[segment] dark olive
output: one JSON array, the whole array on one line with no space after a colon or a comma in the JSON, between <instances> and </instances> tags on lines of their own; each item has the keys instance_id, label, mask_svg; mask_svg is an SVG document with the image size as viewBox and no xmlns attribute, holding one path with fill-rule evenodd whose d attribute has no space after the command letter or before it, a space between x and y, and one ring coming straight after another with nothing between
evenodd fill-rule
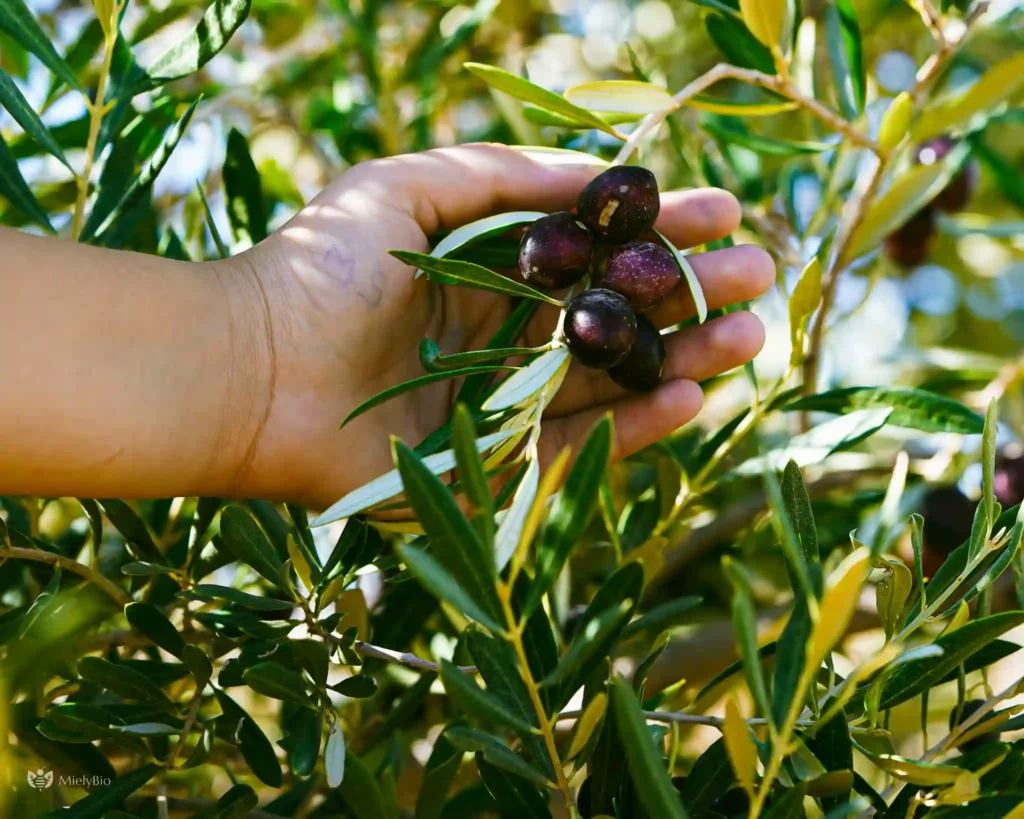
<instances>
[{"instance_id":1,"label":"dark olive","mask_svg":"<svg viewBox=\"0 0 1024 819\"><path fill-rule=\"evenodd\" d=\"M643 315L637 315L637 335L633 346L624 360L619 364L609 369L608 374L614 382L633 392L647 392L653 390L660 384L666 355L666 350L663 338L652 322Z\"/></svg>"},{"instance_id":2,"label":"dark olive","mask_svg":"<svg viewBox=\"0 0 1024 819\"><path fill-rule=\"evenodd\" d=\"M927 259L936 235L936 212L930 207L925 207L887 237L884 242L885 252L896 263L906 268L916 267Z\"/></svg>"},{"instance_id":3,"label":"dark olive","mask_svg":"<svg viewBox=\"0 0 1024 819\"><path fill-rule=\"evenodd\" d=\"M647 311L663 299L679 284L681 277L679 266L673 254L663 246L650 242L633 242L612 250L605 264L600 279L600 285L624 295L636 311Z\"/></svg>"},{"instance_id":4,"label":"dark olive","mask_svg":"<svg viewBox=\"0 0 1024 819\"><path fill-rule=\"evenodd\" d=\"M581 294L571 301L566 311L563 333L567 347L575 359L586 366L601 369L612 367L624 360L632 347L637 335L637 319L627 300L619 294L606 289L592 289Z\"/></svg>"},{"instance_id":5,"label":"dark olive","mask_svg":"<svg viewBox=\"0 0 1024 819\"><path fill-rule=\"evenodd\" d=\"M538 219L529 227L520 245L519 258L519 269L524 279L531 284L550 289L566 288L576 283L588 272L593 250L592 238L586 227L570 212L558 212Z\"/></svg>"},{"instance_id":6,"label":"dark olive","mask_svg":"<svg viewBox=\"0 0 1024 819\"><path fill-rule=\"evenodd\" d=\"M660 209L660 200L656 178L648 169L637 166L616 166L602 173L585 186L579 197L577 211L579 218L596 236L608 242L621 243L637 238L653 227Z\"/></svg>"},{"instance_id":7,"label":"dark olive","mask_svg":"<svg viewBox=\"0 0 1024 819\"><path fill-rule=\"evenodd\" d=\"M946 186L932 201L932 205L940 211L951 213L963 210L968 204L977 181L978 171L976 163L968 162L957 172ZM948 136L940 136L926 142L919 146L915 155L915 161L919 164L929 165L941 161L958 145L958 141Z\"/></svg>"}]
</instances>

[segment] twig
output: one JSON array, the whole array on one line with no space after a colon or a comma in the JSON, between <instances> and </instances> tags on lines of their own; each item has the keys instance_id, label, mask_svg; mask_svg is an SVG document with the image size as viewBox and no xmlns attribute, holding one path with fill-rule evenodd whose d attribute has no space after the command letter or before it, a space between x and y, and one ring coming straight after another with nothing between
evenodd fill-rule
<instances>
[{"instance_id":1,"label":"twig","mask_svg":"<svg viewBox=\"0 0 1024 819\"><path fill-rule=\"evenodd\" d=\"M530 697L539 725L539 731L543 738L567 810L571 819L576 819L577 815L575 801L565 773L555 740L554 727L557 717L549 717L540 694L539 688L529 664L522 637L524 624L517 622L511 603L511 587L504 583L498 585L498 595L508 630L507 637L515 652L520 668L520 675Z\"/></svg>"},{"instance_id":2,"label":"twig","mask_svg":"<svg viewBox=\"0 0 1024 819\"><path fill-rule=\"evenodd\" d=\"M403 665L420 670L436 672L440 673L440 665L407 652L399 652L373 645L357 639L353 645L354 651L363 656L378 659ZM458 667L461 672L472 674L477 672L477 667L468 665Z\"/></svg>"},{"instance_id":3,"label":"twig","mask_svg":"<svg viewBox=\"0 0 1024 819\"><path fill-rule=\"evenodd\" d=\"M835 112L818 102L800 93L786 77L769 75L762 72L720 63L685 86L673 96L673 103L662 110L647 115L630 135L616 157L613 164L622 164L627 161L644 137L658 127L668 116L681 108L691 99L719 81L726 79L735 79L773 91L797 103L834 130L841 133L850 141L877 154L880 150L878 144L863 132L855 128Z\"/></svg>"},{"instance_id":4,"label":"twig","mask_svg":"<svg viewBox=\"0 0 1024 819\"><path fill-rule=\"evenodd\" d=\"M108 81L118 33L117 26L107 24L104 36L104 53L97 86L95 100L85 99L90 118L89 132L85 150L85 163L82 173L77 178L78 190L71 228L71 238L77 240L82 230L86 203L92 171L94 165L99 132L107 109L105 101ZM116 17L119 12L122 4L118 3L114 11Z\"/></svg>"},{"instance_id":5,"label":"twig","mask_svg":"<svg viewBox=\"0 0 1024 819\"><path fill-rule=\"evenodd\" d=\"M91 568L68 557L40 550L9 546L0 546L0 559L19 559L45 563L63 568L82 577L100 588L123 608L131 599L123 591L107 578Z\"/></svg>"}]
</instances>

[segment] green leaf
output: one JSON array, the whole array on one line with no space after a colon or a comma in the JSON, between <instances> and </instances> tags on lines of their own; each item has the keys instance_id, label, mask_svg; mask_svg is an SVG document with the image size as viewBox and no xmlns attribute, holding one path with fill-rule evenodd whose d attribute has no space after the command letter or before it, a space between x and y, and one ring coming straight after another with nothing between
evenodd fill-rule
<instances>
[{"instance_id":1,"label":"green leaf","mask_svg":"<svg viewBox=\"0 0 1024 819\"><path fill-rule=\"evenodd\" d=\"M633 80L602 80L575 85L565 90L563 96L572 103L582 108L603 114L627 114L641 116L672 108L675 104L672 94L665 88L652 83Z\"/></svg>"},{"instance_id":2,"label":"green leaf","mask_svg":"<svg viewBox=\"0 0 1024 819\"><path fill-rule=\"evenodd\" d=\"M182 658L185 647L185 642L178 630L162 612L154 606L148 603L131 603L125 606L125 615L132 627L139 631L156 645L178 658Z\"/></svg>"},{"instance_id":3,"label":"green leaf","mask_svg":"<svg viewBox=\"0 0 1024 819\"><path fill-rule=\"evenodd\" d=\"M758 651L756 612L752 590L748 576L742 566L726 556L721 563L733 587L731 603L734 632L738 648L752 696L760 711L766 715L773 715L772 709Z\"/></svg>"},{"instance_id":4,"label":"green leaf","mask_svg":"<svg viewBox=\"0 0 1024 819\"><path fill-rule=\"evenodd\" d=\"M384 390L363 402L350 412L341 423L340 428L344 427L352 420L370 410L406 393L441 381L483 373L498 372L504 370L514 370L514 367L500 366L479 366L445 371L415 378Z\"/></svg>"},{"instance_id":5,"label":"green leaf","mask_svg":"<svg viewBox=\"0 0 1024 819\"><path fill-rule=\"evenodd\" d=\"M535 316L540 304L535 300L522 300L489 340L486 349L494 349L508 347L515 344L525 332ZM467 377L456 398L456 403L460 402L465 403L472 408L478 407L494 378L490 373ZM428 454L418 447L417 451L423 454Z\"/></svg>"},{"instance_id":6,"label":"green leaf","mask_svg":"<svg viewBox=\"0 0 1024 819\"><path fill-rule=\"evenodd\" d=\"M1016 53L990 67L979 80L960 95L927 107L921 114L911 131L913 140L920 142L969 124L974 117L995 108L1003 103L1016 97L1024 85L1024 54Z\"/></svg>"},{"instance_id":7,"label":"green leaf","mask_svg":"<svg viewBox=\"0 0 1024 819\"><path fill-rule=\"evenodd\" d=\"M720 738L710 745L695 762L683 785L682 792L683 801L689 812L696 816L702 816L721 796L727 792L736 781L735 775L729 761L724 738Z\"/></svg>"},{"instance_id":8,"label":"green leaf","mask_svg":"<svg viewBox=\"0 0 1024 819\"><path fill-rule=\"evenodd\" d=\"M783 408L788 412L797 410L826 412L844 414L867 408L892 408L886 422L891 425L916 429L928 432L954 432L964 434L978 434L983 431L984 421L981 416L957 402L927 391L913 388L860 386L837 389L805 397L788 404Z\"/></svg>"},{"instance_id":9,"label":"green leaf","mask_svg":"<svg viewBox=\"0 0 1024 819\"><path fill-rule=\"evenodd\" d=\"M470 617L493 631L501 631L501 627L495 614L482 606L461 586L452 578L444 564L422 549L406 544L400 544L397 549L402 560L432 594L448 602Z\"/></svg>"},{"instance_id":10,"label":"green leaf","mask_svg":"<svg viewBox=\"0 0 1024 819\"><path fill-rule=\"evenodd\" d=\"M587 524L597 504L601 480L609 464L612 441L612 421L606 414L594 427L579 453L577 459L553 505L538 548L536 573L524 610L527 617L539 605L544 595L554 583Z\"/></svg>"},{"instance_id":11,"label":"green leaf","mask_svg":"<svg viewBox=\"0 0 1024 819\"><path fill-rule=\"evenodd\" d=\"M522 113L526 120L537 125L577 130L590 130L592 125L527 104L523 106ZM632 123L642 119L642 115L625 113L609 113L601 112L596 114L610 126L626 123Z\"/></svg>"},{"instance_id":12,"label":"green leaf","mask_svg":"<svg viewBox=\"0 0 1024 819\"><path fill-rule=\"evenodd\" d=\"M122 574L129 576L138 576L173 575L176 570L170 567L157 564L139 561L135 561L122 565L121 570Z\"/></svg>"},{"instance_id":13,"label":"green leaf","mask_svg":"<svg viewBox=\"0 0 1024 819\"><path fill-rule=\"evenodd\" d=\"M101 506L106 516L111 523L125 539L131 553L140 560L163 565L166 561L156 545L146 525L132 507L123 501L114 499L99 499L98 502Z\"/></svg>"},{"instance_id":14,"label":"green leaf","mask_svg":"<svg viewBox=\"0 0 1024 819\"><path fill-rule=\"evenodd\" d=\"M415 572L426 565L418 556L435 561L448 573L450 582L461 589L475 605L477 612L485 615L485 621L481 621L490 628L500 621L500 606L495 588L496 580L493 550L482 543L477 534L459 508L452 494L413 451L400 442L395 442L396 463L401 474L406 495L430 541L429 553L416 554L417 550L413 546L408 548L415 564L410 566ZM407 553L404 549L402 555L404 560Z\"/></svg>"},{"instance_id":15,"label":"green leaf","mask_svg":"<svg viewBox=\"0 0 1024 819\"><path fill-rule=\"evenodd\" d=\"M349 517L392 497L402 492L402 480L399 471L395 469L351 492L330 507L311 523L312 528ZM423 457L422 462L433 474L443 474L452 470L456 464L456 458L453 450L446 450L441 452ZM522 428L512 428L489 434L477 440L478 451L483 452L522 432Z\"/></svg>"},{"instance_id":16,"label":"green leaf","mask_svg":"<svg viewBox=\"0 0 1024 819\"><path fill-rule=\"evenodd\" d=\"M239 505L230 505L224 509L221 515L219 544L230 557L249 566L278 588L288 588L281 575L283 562L264 532L250 513Z\"/></svg>"},{"instance_id":17,"label":"green leaf","mask_svg":"<svg viewBox=\"0 0 1024 819\"><path fill-rule=\"evenodd\" d=\"M814 257L804 269L789 298L789 315L791 343L793 349L792 358L793 362L799 362L803 356L803 341L808 321L818 308L822 297L822 267L818 258Z\"/></svg>"},{"instance_id":18,"label":"green leaf","mask_svg":"<svg viewBox=\"0 0 1024 819\"><path fill-rule=\"evenodd\" d=\"M834 4L829 2L824 7L829 59L831 63L841 110L847 119L854 120L863 112L865 99L865 73L863 61L860 30L853 5L849 0L835 0Z\"/></svg>"},{"instance_id":19,"label":"green leaf","mask_svg":"<svg viewBox=\"0 0 1024 819\"><path fill-rule=\"evenodd\" d=\"M492 412L510 408L524 403L533 397L558 376L569 363L569 352L565 346L558 346L537 357L526 366L520 369L501 382L492 394L483 402L482 409L486 412Z\"/></svg>"},{"instance_id":20,"label":"green leaf","mask_svg":"<svg viewBox=\"0 0 1024 819\"><path fill-rule=\"evenodd\" d=\"M425 338L421 341L418 353L421 365L430 373L440 373L478 365L496 364L510 357L528 354L530 350L518 347L512 347L476 350L448 355L441 355L439 346L432 339Z\"/></svg>"},{"instance_id":21,"label":"green leaf","mask_svg":"<svg viewBox=\"0 0 1024 819\"><path fill-rule=\"evenodd\" d=\"M737 145L767 156L788 157L819 153L836 149L837 143L814 141L787 140L755 134L736 124L725 120L704 118L700 123L703 129L720 140Z\"/></svg>"},{"instance_id":22,"label":"green leaf","mask_svg":"<svg viewBox=\"0 0 1024 819\"><path fill-rule=\"evenodd\" d=\"M453 443L457 461L459 479L462 483L464 493L472 508L471 520L487 552L493 555L495 534L494 515L495 511L487 476L475 445L476 434L471 413L465 404L457 404L452 417Z\"/></svg>"},{"instance_id":23,"label":"green leaf","mask_svg":"<svg viewBox=\"0 0 1024 819\"><path fill-rule=\"evenodd\" d=\"M0 195L8 200L13 207L17 208L20 212L52 233L56 232L49 220L48 216L33 194L21 173L17 161L11 153L1 134L0 137Z\"/></svg>"},{"instance_id":24,"label":"green leaf","mask_svg":"<svg viewBox=\"0 0 1024 819\"><path fill-rule=\"evenodd\" d=\"M106 689L124 698L138 701L162 712L176 712L177 707L160 688L155 685L145 674L123 665L113 663L102 658L89 656L82 658L78 663L78 673L86 681Z\"/></svg>"},{"instance_id":25,"label":"green leaf","mask_svg":"<svg viewBox=\"0 0 1024 819\"><path fill-rule=\"evenodd\" d=\"M341 728L340 721L336 719L331 726L324 754L324 764L328 786L335 788L344 782L347 755L345 738Z\"/></svg>"},{"instance_id":26,"label":"green leaf","mask_svg":"<svg viewBox=\"0 0 1024 819\"><path fill-rule=\"evenodd\" d=\"M470 630L466 636L466 647L490 693L503 702L507 709L516 715L518 721L530 725L530 731L520 733L523 748L531 760L543 769L548 776L554 776L544 743L534 730L538 724L531 697L521 676L517 659L512 647L504 640L490 637L476 630Z\"/></svg>"},{"instance_id":27,"label":"green leaf","mask_svg":"<svg viewBox=\"0 0 1024 819\"><path fill-rule=\"evenodd\" d=\"M354 816L358 819L386 819L391 815L379 784L372 771L363 760L354 755L348 755L345 762L344 777L339 786L340 793Z\"/></svg>"},{"instance_id":28,"label":"green leaf","mask_svg":"<svg viewBox=\"0 0 1024 819\"><path fill-rule=\"evenodd\" d=\"M185 645L183 652L183 659L196 683L197 690L201 692L212 677L213 669L210 659L201 648L193 645Z\"/></svg>"},{"instance_id":29,"label":"green leaf","mask_svg":"<svg viewBox=\"0 0 1024 819\"><path fill-rule=\"evenodd\" d=\"M203 208L207 226L209 230L220 259L229 258L230 252L226 244L221 237L203 187L197 179L196 188Z\"/></svg>"},{"instance_id":30,"label":"green leaf","mask_svg":"<svg viewBox=\"0 0 1024 819\"><path fill-rule=\"evenodd\" d=\"M541 686L552 687L571 681L565 688L562 699L568 699L606 655L624 628L636 606L636 599L627 598L595 612L588 611L580 624L568 649L554 670L541 682ZM642 585L643 568L634 562L623 569L635 566L640 569L640 585Z\"/></svg>"},{"instance_id":31,"label":"green leaf","mask_svg":"<svg viewBox=\"0 0 1024 819\"><path fill-rule=\"evenodd\" d=\"M757 70L773 76L776 70L771 51L758 40L737 16L729 16L713 13L705 17L705 25L710 38L732 64L745 68Z\"/></svg>"},{"instance_id":32,"label":"green leaf","mask_svg":"<svg viewBox=\"0 0 1024 819\"><path fill-rule=\"evenodd\" d=\"M770 48L780 47L785 26L787 11L787 5L786 0L739 0L739 5L743 21L758 40Z\"/></svg>"},{"instance_id":33,"label":"green leaf","mask_svg":"<svg viewBox=\"0 0 1024 819\"><path fill-rule=\"evenodd\" d=\"M497 214L471 222L452 231L434 247L429 256L440 259L449 256L470 243L482 240L520 226L530 224L547 214L537 211L516 211Z\"/></svg>"},{"instance_id":34,"label":"green leaf","mask_svg":"<svg viewBox=\"0 0 1024 819\"><path fill-rule=\"evenodd\" d=\"M654 232L666 248L672 252L695 305L695 309L699 323L705 323L708 310L706 299L699 280L686 255L673 244L666 236L655 230Z\"/></svg>"},{"instance_id":35,"label":"green leaf","mask_svg":"<svg viewBox=\"0 0 1024 819\"><path fill-rule=\"evenodd\" d=\"M854 258L877 249L887 235L902 226L940 193L959 170L968 152L968 146L962 143L941 160L929 165L915 165L896 178L885 194L875 201L850 238L844 260Z\"/></svg>"},{"instance_id":36,"label":"green leaf","mask_svg":"<svg viewBox=\"0 0 1024 819\"><path fill-rule=\"evenodd\" d=\"M835 716L818 728L813 737L806 738L807 746L828 772L853 770L853 752L847 715L840 709ZM822 798L822 806L824 810L829 810L842 804L849 799L850 794L847 789L846 793L835 794Z\"/></svg>"},{"instance_id":37,"label":"green leaf","mask_svg":"<svg viewBox=\"0 0 1024 819\"><path fill-rule=\"evenodd\" d=\"M133 210L144 198L163 169L185 132L199 102L198 98L189 107L183 116L174 124L166 130L160 143L142 167L137 176L111 211L94 230L83 230L80 241L103 243L105 238L125 215Z\"/></svg>"},{"instance_id":38,"label":"green leaf","mask_svg":"<svg viewBox=\"0 0 1024 819\"><path fill-rule=\"evenodd\" d=\"M159 765L151 763L116 778L109 784L94 791L67 808L58 808L41 815L40 819L98 819L109 814L111 810L122 804L125 799L144 785L164 768Z\"/></svg>"},{"instance_id":39,"label":"green leaf","mask_svg":"<svg viewBox=\"0 0 1024 819\"><path fill-rule=\"evenodd\" d=\"M243 134L233 127L228 135L223 175L223 179L228 215L235 241L243 247L255 245L268 236L266 208L261 187L261 178L250 153L248 142Z\"/></svg>"},{"instance_id":40,"label":"green leaf","mask_svg":"<svg viewBox=\"0 0 1024 819\"><path fill-rule=\"evenodd\" d=\"M656 606L635 620L628 624L623 633L625 639L645 630L658 631L677 624L681 617L703 603L703 598L695 595L684 595L665 602Z\"/></svg>"},{"instance_id":41,"label":"green leaf","mask_svg":"<svg viewBox=\"0 0 1024 819\"><path fill-rule=\"evenodd\" d=\"M619 675L611 686L611 707L614 711L617 729L622 742L622 752L626 757L631 778L640 802L648 814L663 819L686 819L687 814L667 772L660 752L652 743L641 707L629 683Z\"/></svg>"},{"instance_id":42,"label":"green leaf","mask_svg":"<svg viewBox=\"0 0 1024 819\"><path fill-rule=\"evenodd\" d=\"M463 756L447 739L442 732L435 742L425 768L415 807L414 819L440 819L447 795L457 775Z\"/></svg>"},{"instance_id":43,"label":"green leaf","mask_svg":"<svg viewBox=\"0 0 1024 819\"><path fill-rule=\"evenodd\" d=\"M250 10L251 0L214 0L195 29L181 41L162 54L156 61L145 70L145 75L129 90L131 96L157 87L170 81L194 74L227 45L231 37L246 19Z\"/></svg>"},{"instance_id":44,"label":"green leaf","mask_svg":"<svg viewBox=\"0 0 1024 819\"><path fill-rule=\"evenodd\" d=\"M465 68L495 89L515 98L588 125L622 140L618 132L598 116L573 104L563 97L515 75L493 66L470 62L464 64Z\"/></svg>"},{"instance_id":45,"label":"green leaf","mask_svg":"<svg viewBox=\"0 0 1024 819\"><path fill-rule=\"evenodd\" d=\"M879 126L878 139L879 146L885 151L890 151L899 145L907 135L914 112L914 105L913 98L909 92L903 91L893 99L882 118Z\"/></svg>"},{"instance_id":46,"label":"green leaf","mask_svg":"<svg viewBox=\"0 0 1024 819\"><path fill-rule=\"evenodd\" d=\"M280 663L267 659L250 667L243 672L242 677L246 684L255 691L269 697L313 708L317 708L317 703L307 693L307 683L302 674Z\"/></svg>"},{"instance_id":47,"label":"green leaf","mask_svg":"<svg viewBox=\"0 0 1024 819\"><path fill-rule=\"evenodd\" d=\"M372 696L376 693L378 687L376 681L370 676L361 674L354 675L330 686L334 690L344 696L352 698L368 698Z\"/></svg>"},{"instance_id":48,"label":"green leaf","mask_svg":"<svg viewBox=\"0 0 1024 819\"><path fill-rule=\"evenodd\" d=\"M484 721L509 728L519 733L529 733L534 730L532 725L508 709L502 701L491 693L480 688L470 676L460 671L458 667L445 660L441 660L441 677L446 690L465 712Z\"/></svg>"},{"instance_id":49,"label":"green leaf","mask_svg":"<svg viewBox=\"0 0 1024 819\"><path fill-rule=\"evenodd\" d=\"M76 89L82 89L77 78L65 61L53 47L51 38L40 26L23 0L0 0L0 30L8 35L25 49L38 57L43 64L70 86Z\"/></svg>"},{"instance_id":50,"label":"green leaf","mask_svg":"<svg viewBox=\"0 0 1024 819\"><path fill-rule=\"evenodd\" d=\"M785 467L781 486L786 509L794 528L804 557L809 565L821 564L817 532L808 492L799 467L791 460ZM820 595L820 581L817 590Z\"/></svg>"},{"instance_id":51,"label":"green leaf","mask_svg":"<svg viewBox=\"0 0 1024 819\"><path fill-rule=\"evenodd\" d=\"M992 531L992 527L998 514L996 510L997 502L995 491L995 478L997 447L998 423L998 401L994 398L987 408L982 441L982 493L981 504L983 508L986 526L985 535L987 540Z\"/></svg>"},{"instance_id":52,"label":"green leaf","mask_svg":"<svg viewBox=\"0 0 1024 819\"><path fill-rule=\"evenodd\" d=\"M501 816L519 819L551 819L547 795L524 778L499 768L488 762L483 754L478 752L475 757L478 770L485 786L498 807Z\"/></svg>"},{"instance_id":53,"label":"green leaf","mask_svg":"<svg viewBox=\"0 0 1024 819\"><path fill-rule=\"evenodd\" d=\"M234 588L215 584L201 584L187 590L178 591L177 596L187 599L208 602L217 602L224 601L245 608L257 611L291 611L295 606L294 602L250 594Z\"/></svg>"},{"instance_id":54,"label":"green leaf","mask_svg":"<svg viewBox=\"0 0 1024 819\"><path fill-rule=\"evenodd\" d=\"M515 281L484 267L470 262L448 259L437 259L430 255L411 251L391 250L390 254L404 263L422 270L431 281L451 286L462 286L517 297L529 298L541 301L557 306L562 306L561 302L533 288Z\"/></svg>"},{"instance_id":55,"label":"green leaf","mask_svg":"<svg viewBox=\"0 0 1024 819\"><path fill-rule=\"evenodd\" d=\"M216 814L216 819L243 819L249 812L258 806L258 798L256 793L250 786L242 784L236 784L219 798L215 806Z\"/></svg>"},{"instance_id":56,"label":"green leaf","mask_svg":"<svg viewBox=\"0 0 1024 819\"><path fill-rule=\"evenodd\" d=\"M273 746L255 721L226 693L215 687L214 691L223 712L221 719L230 726L230 736L254 774L268 786L280 788L283 782L282 772Z\"/></svg>"},{"instance_id":57,"label":"green leaf","mask_svg":"<svg viewBox=\"0 0 1024 819\"><path fill-rule=\"evenodd\" d=\"M882 710L887 709L916 696L936 685L950 672L979 650L1010 629L1024 623L1024 612L1005 612L971 621L951 632L939 636L933 643L943 651L942 656L929 656L902 664L892 673L884 687L879 705Z\"/></svg>"},{"instance_id":58,"label":"green leaf","mask_svg":"<svg viewBox=\"0 0 1024 819\"><path fill-rule=\"evenodd\" d=\"M451 744L464 752L481 753L488 762L502 769L522 777L528 781L541 787L547 787L551 784L543 774L531 766L499 740L490 735L478 730L457 726L447 728L444 734Z\"/></svg>"},{"instance_id":59,"label":"green leaf","mask_svg":"<svg viewBox=\"0 0 1024 819\"><path fill-rule=\"evenodd\" d=\"M0 67L0 104L31 138L70 169L70 166L60 146L36 112L29 104L13 80L4 70Z\"/></svg>"}]
</instances>

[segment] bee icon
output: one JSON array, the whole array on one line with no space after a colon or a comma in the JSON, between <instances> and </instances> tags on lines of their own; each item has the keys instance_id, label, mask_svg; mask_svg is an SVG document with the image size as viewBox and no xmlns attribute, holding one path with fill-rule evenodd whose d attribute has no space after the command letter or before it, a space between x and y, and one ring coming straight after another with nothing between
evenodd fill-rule
<instances>
[{"instance_id":1,"label":"bee icon","mask_svg":"<svg viewBox=\"0 0 1024 819\"><path fill-rule=\"evenodd\" d=\"M51 787L54 779L54 775L52 770L39 769L38 771L28 771L27 778L28 783L31 787L39 790Z\"/></svg>"}]
</instances>

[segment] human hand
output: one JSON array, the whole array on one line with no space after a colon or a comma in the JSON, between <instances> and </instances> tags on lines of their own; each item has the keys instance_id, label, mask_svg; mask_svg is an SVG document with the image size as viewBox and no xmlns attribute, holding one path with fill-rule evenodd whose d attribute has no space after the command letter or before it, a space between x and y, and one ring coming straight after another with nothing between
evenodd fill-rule
<instances>
[{"instance_id":1,"label":"human hand","mask_svg":"<svg viewBox=\"0 0 1024 819\"><path fill-rule=\"evenodd\" d=\"M447 381L405 394L361 416L340 431L337 426L350 410L381 390L423 374L417 349L424 336L435 340L445 355L482 347L511 312L508 297L468 289L436 286L387 253L391 248L427 252L428 237L494 213L513 210L563 210L572 208L581 189L600 169L583 166L545 166L510 148L479 143L359 164L328 187L295 218L265 242L231 261L239 274L229 279L247 290L256 333L265 339L266 396L250 412L253 429L232 491L242 495L286 499L319 509L391 468L390 434L414 445L446 421L457 383ZM628 394L600 372L573 365L557 397L547 409L540 446L542 460L567 444L577 444L601 414L614 412L616 458L626 456L662 438L692 419L702 406L699 382L747 362L761 349L765 333L759 320L748 312L737 312L665 337L668 353L662 386L647 395ZM720 239L738 227L741 212L733 196L717 188L664 193L657 227L680 248ZM772 285L775 273L771 256L756 246L742 246L690 256L711 309L759 296ZM677 288L649 317L662 328L693 315L694 305L685 287ZM523 337L529 347L546 342L556 324L557 308L544 308Z\"/></svg>"}]
</instances>

